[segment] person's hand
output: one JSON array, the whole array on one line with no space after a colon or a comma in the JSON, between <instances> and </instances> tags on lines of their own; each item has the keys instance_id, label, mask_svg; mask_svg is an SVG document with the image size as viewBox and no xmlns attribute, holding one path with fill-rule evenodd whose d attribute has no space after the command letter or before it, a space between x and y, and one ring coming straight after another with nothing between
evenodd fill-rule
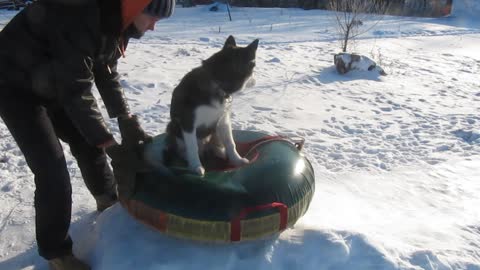
<instances>
[{"instance_id":1,"label":"person's hand","mask_svg":"<svg viewBox=\"0 0 480 270\"><path fill-rule=\"evenodd\" d=\"M120 199L129 199L134 193L136 176L138 172L149 170L149 166L145 161L143 156L145 144L151 141L152 137L145 133L145 131L141 128L136 116L132 115L128 115L117 118L123 143L119 144L113 139L102 144L96 147L105 149L106 153L111 159L111 164L117 185L118 195Z\"/></svg>"},{"instance_id":2,"label":"person's hand","mask_svg":"<svg viewBox=\"0 0 480 270\"><path fill-rule=\"evenodd\" d=\"M137 173L149 170L150 167L144 159L144 143L140 143L135 145L120 145L115 143L105 148L106 153L111 159L111 164L117 185L119 200L131 198L135 191L135 182Z\"/></svg>"},{"instance_id":3,"label":"person's hand","mask_svg":"<svg viewBox=\"0 0 480 270\"><path fill-rule=\"evenodd\" d=\"M136 115L129 115L123 116L118 118L118 123L120 132L122 139L122 145L129 147L130 146L135 146L141 143L147 143L151 141L152 137L145 132L141 127Z\"/></svg>"}]
</instances>

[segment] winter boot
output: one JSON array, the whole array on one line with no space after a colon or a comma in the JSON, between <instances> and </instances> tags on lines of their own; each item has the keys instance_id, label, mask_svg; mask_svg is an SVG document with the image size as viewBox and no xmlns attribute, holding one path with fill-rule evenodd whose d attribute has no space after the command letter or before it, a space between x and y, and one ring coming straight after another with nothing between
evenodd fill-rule
<instances>
[{"instance_id":1,"label":"winter boot","mask_svg":"<svg viewBox=\"0 0 480 270\"><path fill-rule=\"evenodd\" d=\"M75 257L75 256L71 254L69 255L68 255L49 260L48 262L50 270L91 270L91 268L86 264Z\"/></svg>"}]
</instances>

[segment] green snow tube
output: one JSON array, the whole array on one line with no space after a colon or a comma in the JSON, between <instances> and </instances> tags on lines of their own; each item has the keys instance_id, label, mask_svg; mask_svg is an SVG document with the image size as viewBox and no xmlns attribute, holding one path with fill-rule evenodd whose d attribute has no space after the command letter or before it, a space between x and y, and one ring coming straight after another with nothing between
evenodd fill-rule
<instances>
[{"instance_id":1,"label":"green snow tube","mask_svg":"<svg viewBox=\"0 0 480 270\"><path fill-rule=\"evenodd\" d=\"M303 141L293 141L287 138L249 131L232 131L240 155L249 159L250 164L236 168L230 168L223 160L201 160L207 172L203 178L188 172L185 161L177 160L168 168L160 166L148 172L137 174L134 196L128 200L122 200L122 205L138 220L168 235L188 239L212 242L232 242L256 239L276 234L294 225L307 210L313 196L315 186L314 173L311 164L301 152ZM153 142L146 146L145 156L152 164L161 159L165 145L165 133L154 138Z\"/></svg>"}]
</instances>

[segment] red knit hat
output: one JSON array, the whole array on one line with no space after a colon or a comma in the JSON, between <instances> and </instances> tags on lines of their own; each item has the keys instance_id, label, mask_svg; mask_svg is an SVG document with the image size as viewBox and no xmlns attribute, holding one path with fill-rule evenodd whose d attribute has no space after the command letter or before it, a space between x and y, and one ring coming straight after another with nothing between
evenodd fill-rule
<instances>
[{"instance_id":1,"label":"red knit hat","mask_svg":"<svg viewBox=\"0 0 480 270\"><path fill-rule=\"evenodd\" d=\"M121 0L122 2L122 7L121 5L122 13L122 30L124 30L132 23L136 16L140 14L150 3L153 0Z\"/></svg>"}]
</instances>

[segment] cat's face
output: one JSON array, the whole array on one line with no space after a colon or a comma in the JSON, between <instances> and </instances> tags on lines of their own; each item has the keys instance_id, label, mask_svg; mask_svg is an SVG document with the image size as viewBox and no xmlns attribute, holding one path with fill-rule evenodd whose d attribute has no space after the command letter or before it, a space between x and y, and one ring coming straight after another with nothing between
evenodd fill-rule
<instances>
[{"instance_id":1,"label":"cat's face","mask_svg":"<svg viewBox=\"0 0 480 270\"><path fill-rule=\"evenodd\" d=\"M227 39L223 48L219 53L225 68L234 73L244 77L249 77L252 75L255 65L256 52L258 47L258 38L246 47L238 47L233 36L229 36L229 38Z\"/></svg>"},{"instance_id":2,"label":"cat's face","mask_svg":"<svg viewBox=\"0 0 480 270\"><path fill-rule=\"evenodd\" d=\"M238 47L233 36L229 36L224 45L222 50L213 55L208 61L211 61L216 77L229 86L225 90L231 93L241 89L240 83L243 87L243 83L247 81L251 76L256 65L255 61L259 40L257 39L247 46L245 47Z\"/></svg>"}]
</instances>

